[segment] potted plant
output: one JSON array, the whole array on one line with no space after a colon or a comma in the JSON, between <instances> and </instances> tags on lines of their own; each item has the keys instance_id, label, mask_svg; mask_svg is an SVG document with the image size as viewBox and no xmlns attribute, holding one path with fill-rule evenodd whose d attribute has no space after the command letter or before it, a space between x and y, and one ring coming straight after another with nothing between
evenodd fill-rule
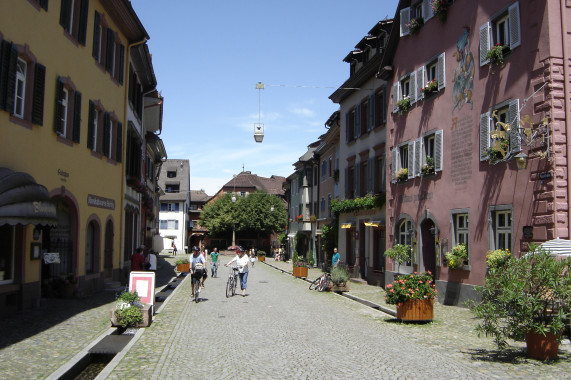
<instances>
[{"instance_id":1,"label":"potted plant","mask_svg":"<svg viewBox=\"0 0 571 380\"><path fill-rule=\"evenodd\" d=\"M450 5L450 4L449 0L433 0L431 5L434 15L437 16L440 22L443 23L446 21L448 9Z\"/></svg>"},{"instance_id":2,"label":"potted plant","mask_svg":"<svg viewBox=\"0 0 571 380\"><path fill-rule=\"evenodd\" d=\"M398 183L399 182L403 182L408 180L408 169L406 168L402 168L397 171L395 176Z\"/></svg>"},{"instance_id":3,"label":"potted plant","mask_svg":"<svg viewBox=\"0 0 571 380\"><path fill-rule=\"evenodd\" d=\"M509 46L499 43L496 44L496 45L489 50L486 54L486 59L490 61L491 64L495 66L502 65L504 62L504 54L509 50Z\"/></svg>"},{"instance_id":4,"label":"potted plant","mask_svg":"<svg viewBox=\"0 0 571 380\"><path fill-rule=\"evenodd\" d=\"M491 267L485 280L485 285L477 288L481 296L481 302L469 302L472 311L480 321L476 329L478 333L492 336L500 350L508 345L507 339L526 340L528 356L542 360L550 360L557 357L558 345L565 327L565 322L571 314L571 277L569 273L571 266L571 258L558 260L543 249L537 249L519 258L511 256L507 258L503 266Z\"/></svg>"},{"instance_id":5,"label":"potted plant","mask_svg":"<svg viewBox=\"0 0 571 380\"><path fill-rule=\"evenodd\" d=\"M428 81L426 85L422 88L422 91L425 96L431 95L433 93L438 91L438 84L435 78L432 80Z\"/></svg>"},{"instance_id":6,"label":"potted plant","mask_svg":"<svg viewBox=\"0 0 571 380\"><path fill-rule=\"evenodd\" d=\"M297 252L298 251L295 251L293 257L293 275L294 277L307 278L308 274L308 271L307 262L303 256L299 256Z\"/></svg>"},{"instance_id":7,"label":"potted plant","mask_svg":"<svg viewBox=\"0 0 571 380\"><path fill-rule=\"evenodd\" d=\"M257 255L258 261L263 262L265 261L266 256L266 252L261 250L257 252Z\"/></svg>"},{"instance_id":8,"label":"potted plant","mask_svg":"<svg viewBox=\"0 0 571 380\"><path fill-rule=\"evenodd\" d=\"M400 273L400 264L406 262L410 261L412 256L411 252L412 252L410 245L402 244L396 244L391 248L387 249L384 254L389 258L398 264L398 268L397 273Z\"/></svg>"},{"instance_id":9,"label":"potted plant","mask_svg":"<svg viewBox=\"0 0 571 380\"><path fill-rule=\"evenodd\" d=\"M421 168L421 175L426 176L426 175L430 175L435 173L435 167L434 160L432 157L428 156L426 156L426 162Z\"/></svg>"},{"instance_id":10,"label":"potted plant","mask_svg":"<svg viewBox=\"0 0 571 380\"><path fill-rule=\"evenodd\" d=\"M311 214L313 215L310 215L310 221L311 223L315 223L317 219L315 215Z\"/></svg>"},{"instance_id":11,"label":"potted plant","mask_svg":"<svg viewBox=\"0 0 571 380\"><path fill-rule=\"evenodd\" d=\"M116 300L116 306L111 311L111 321L113 326L122 326L123 328L138 327L142 325L144 320L143 313L144 303L143 305L136 291L134 292L125 291L118 296Z\"/></svg>"},{"instance_id":12,"label":"potted plant","mask_svg":"<svg viewBox=\"0 0 571 380\"><path fill-rule=\"evenodd\" d=\"M413 273L400 276L392 283L387 285L385 289L385 300L387 304L397 305L397 319L404 321L428 321L433 319L433 303L437 293L431 272L430 271L423 273Z\"/></svg>"},{"instance_id":13,"label":"potted plant","mask_svg":"<svg viewBox=\"0 0 571 380\"><path fill-rule=\"evenodd\" d=\"M296 217L296 221L299 223L303 222L303 215L301 214Z\"/></svg>"},{"instance_id":14,"label":"potted plant","mask_svg":"<svg viewBox=\"0 0 571 380\"><path fill-rule=\"evenodd\" d=\"M421 17L417 17L419 18L414 18L410 20L409 24L407 24L409 31L411 35L416 35L424 25L424 19Z\"/></svg>"},{"instance_id":15,"label":"potted plant","mask_svg":"<svg viewBox=\"0 0 571 380\"><path fill-rule=\"evenodd\" d=\"M486 148L486 153L488 157L490 163L493 164L497 163L505 159L505 157L509 154L509 150L510 146L508 138L499 137L493 139L493 143L490 148Z\"/></svg>"},{"instance_id":16,"label":"potted plant","mask_svg":"<svg viewBox=\"0 0 571 380\"><path fill-rule=\"evenodd\" d=\"M186 259L180 259L175 261L175 264L177 268L177 271L180 272L186 273L190 272L190 264L189 260L185 258Z\"/></svg>"},{"instance_id":17,"label":"potted plant","mask_svg":"<svg viewBox=\"0 0 571 380\"><path fill-rule=\"evenodd\" d=\"M407 95L401 99L397 101L397 107L399 116L400 115L404 115L410 109L412 104L410 99Z\"/></svg>"},{"instance_id":18,"label":"potted plant","mask_svg":"<svg viewBox=\"0 0 571 380\"><path fill-rule=\"evenodd\" d=\"M337 292L342 292L349 291L349 279L350 277L348 269L344 266L338 266L331 268L331 279L332 285L330 290Z\"/></svg>"},{"instance_id":19,"label":"potted plant","mask_svg":"<svg viewBox=\"0 0 571 380\"><path fill-rule=\"evenodd\" d=\"M458 244L450 251L445 253L447 263L449 268L454 269L462 268L465 265L468 258L468 253L467 248L465 244Z\"/></svg>"},{"instance_id":20,"label":"potted plant","mask_svg":"<svg viewBox=\"0 0 571 380\"><path fill-rule=\"evenodd\" d=\"M499 249L495 250L489 250L486 255L486 264L488 268L493 269L501 267L505 265L507 261L511 256L511 252L506 249Z\"/></svg>"}]
</instances>

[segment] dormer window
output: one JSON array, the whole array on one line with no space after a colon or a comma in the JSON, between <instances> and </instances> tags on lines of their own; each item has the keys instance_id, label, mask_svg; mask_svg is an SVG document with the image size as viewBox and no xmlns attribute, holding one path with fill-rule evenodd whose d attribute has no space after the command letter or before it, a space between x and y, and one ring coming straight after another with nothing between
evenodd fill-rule
<instances>
[{"instance_id":1,"label":"dormer window","mask_svg":"<svg viewBox=\"0 0 571 380\"><path fill-rule=\"evenodd\" d=\"M167 171L167 178L176 178L176 171Z\"/></svg>"}]
</instances>

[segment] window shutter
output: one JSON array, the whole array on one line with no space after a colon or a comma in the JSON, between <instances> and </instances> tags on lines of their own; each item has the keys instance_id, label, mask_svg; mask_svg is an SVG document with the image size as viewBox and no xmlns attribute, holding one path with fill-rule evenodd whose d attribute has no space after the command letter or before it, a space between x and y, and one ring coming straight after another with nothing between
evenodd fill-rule
<instances>
[{"instance_id":1,"label":"window shutter","mask_svg":"<svg viewBox=\"0 0 571 380\"><path fill-rule=\"evenodd\" d=\"M510 6L508 10L509 23L510 43L510 49L514 50L513 49L521 44L521 38L520 19L519 6L519 2L516 2Z\"/></svg>"},{"instance_id":2,"label":"window shutter","mask_svg":"<svg viewBox=\"0 0 571 380\"><path fill-rule=\"evenodd\" d=\"M94 33L93 42L92 55L95 59L95 60L99 62L100 60L100 55L99 57L100 52L101 34L102 30L100 27L100 16L98 12L96 10L94 20Z\"/></svg>"},{"instance_id":3,"label":"window shutter","mask_svg":"<svg viewBox=\"0 0 571 380\"><path fill-rule=\"evenodd\" d=\"M125 52L125 48L123 44L119 45L119 54L118 79L119 83L123 84L124 80L124 66Z\"/></svg>"},{"instance_id":4,"label":"window shutter","mask_svg":"<svg viewBox=\"0 0 571 380\"><path fill-rule=\"evenodd\" d=\"M445 87L446 78L445 77L445 53L443 53L438 56L437 67L437 73L438 79L437 77L438 86L438 90L440 90Z\"/></svg>"},{"instance_id":5,"label":"window shutter","mask_svg":"<svg viewBox=\"0 0 571 380\"><path fill-rule=\"evenodd\" d=\"M384 124L386 123L387 113L388 102L387 99L387 86L383 86L382 95L383 99L382 100L382 111L381 109L382 115L382 123Z\"/></svg>"},{"instance_id":6,"label":"window shutter","mask_svg":"<svg viewBox=\"0 0 571 380\"><path fill-rule=\"evenodd\" d=\"M396 173L399 169L397 165L399 161L399 156L400 154L398 146L397 148L392 149L392 167L391 174L392 178L391 180L393 183L396 182Z\"/></svg>"},{"instance_id":7,"label":"window shutter","mask_svg":"<svg viewBox=\"0 0 571 380\"><path fill-rule=\"evenodd\" d=\"M32 112L32 124L43 125L44 100L45 84L45 78L46 68L42 65L37 63L35 64L34 81L33 89Z\"/></svg>"},{"instance_id":8,"label":"window shutter","mask_svg":"<svg viewBox=\"0 0 571 380\"><path fill-rule=\"evenodd\" d=\"M78 143L80 142L81 115L81 99L82 97L80 92L76 90L74 98L74 109L73 107L74 115L73 121L72 140L73 142Z\"/></svg>"},{"instance_id":9,"label":"window shutter","mask_svg":"<svg viewBox=\"0 0 571 380\"><path fill-rule=\"evenodd\" d=\"M422 145L422 138L419 138L414 141L414 176L418 176L420 173L420 169L424 161Z\"/></svg>"},{"instance_id":10,"label":"window shutter","mask_svg":"<svg viewBox=\"0 0 571 380\"><path fill-rule=\"evenodd\" d=\"M368 126L367 130L369 131L375 128L375 111L376 113L375 107L376 103L375 102L375 94L369 96L368 105Z\"/></svg>"},{"instance_id":11,"label":"window shutter","mask_svg":"<svg viewBox=\"0 0 571 380\"><path fill-rule=\"evenodd\" d=\"M486 114L481 114L480 119L480 161L484 161L488 160L489 156L488 155L487 150L490 146L490 127L491 121L490 112L484 113Z\"/></svg>"},{"instance_id":12,"label":"window shutter","mask_svg":"<svg viewBox=\"0 0 571 380\"><path fill-rule=\"evenodd\" d=\"M88 21L88 8L89 0L81 0L80 7L78 31L78 42L85 46L86 40L86 33Z\"/></svg>"},{"instance_id":13,"label":"window shutter","mask_svg":"<svg viewBox=\"0 0 571 380\"><path fill-rule=\"evenodd\" d=\"M63 107L62 103L63 99L63 92L64 86L63 82L59 76L56 83L56 93L55 112L54 127L54 131L57 134L62 134L63 132L62 116L63 111Z\"/></svg>"},{"instance_id":14,"label":"window shutter","mask_svg":"<svg viewBox=\"0 0 571 380\"><path fill-rule=\"evenodd\" d=\"M94 146L95 138L94 140L95 127L94 123L95 113L96 112L95 107L95 105L90 99L89 104L88 125L87 147L88 148L92 150L93 150Z\"/></svg>"},{"instance_id":15,"label":"window shutter","mask_svg":"<svg viewBox=\"0 0 571 380\"><path fill-rule=\"evenodd\" d=\"M435 142L434 153L435 157L434 158L435 172L441 171L443 166L443 130L437 130L435 133Z\"/></svg>"},{"instance_id":16,"label":"window shutter","mask_svg":"<svg viewBox=\"0 0 571 380\"><path fill-rule=\"evenodd\" d=\"M0 72L0 108L5 110L12 114L14 109L15 85L17 60L18 56L17 50L14 44L7 41L2 41L2 52Z\"/></svg>"},{"instance_id":17,"label":"window shutter","mask_svg":"<svg viewBox=\"0 0 571 380\"><path fill-rule=\"evenodd\" d=\"M375 180L374 182L375 176L375 158L373 157L368 159L368 188L367 193L369 193L373 194L374 192L374 186Z\"/></svg>"},{"instance_id":18,"label":"window shutter","mask_svg":"<svg viewBox=\"0 0 571 380\"><path fill-rule=\"evenodd\" d=\"M409 96L411 100L411 104L415 103L417 99L416 94L417 96L417 92L416 71L414 71L410 73L409 80Z\"/></svg>"},{"instance_id":19,"label":"window shutter","mask_svg":"<svg viewBox=\"0 0 571 380\"><path fill-rule=\"evenodd\" d=\"M355 128L354 137L356 140L361 134L361 127L362 129L361 122L361 104L359 104L355 107L354 118L354 124Z\"/></svg>"},{"instance_id":20,"label":"window shutter","mask_svg":"<svg viewBox=\"0 0 571 380\"><path fill-rule=\"evenodd\" d=\"M360 196L361 189L360 188L361 167L361 163L359 163L354 165L353 170L354 173L353 178L353 198L356 198Z\"/></svg>"},{"instance_id":21,"label":"window shutter","mask_svg":"<svg viewBox=\"0 0 571 380\"><path fill-rule=\"evenodd\" d=\"M511 130L509 133L510 149L510 153L513 154L520 152L522 150L521 137L519 133L520 122L519 105L519 99L515 99L509 103L508 114L508 119L511 125Z\"/></svg>"},{"instance_id":22,"label":"window shutter","mask_svg":"<svg viewBox=\"0 0 571 380\"><path fill-rule=\"evenodd\" d=\"M346 140L346 142L349 142L350 140L350 135L349 131L350 125L350 121L351 113L349 112L346 113L345 122Z\"/></svg>"},{"instance_id":23,"label":"window shutter","mask_svg":"<svg viewBox=\"0 0 571 380\"><path fill-rule=\"evenodd\" d=\"M423 66L419 68L418 67L416 76L417 80L417 98L418 100L423 99L424 95L423 91L421 90L424 88L425 84L425 75L426 69L425 71L425 66Z\"/></svg>"},{"instance_id":24,"label":"window shutter","mask_svg":"<svg viewBox=\"0 0 571 380\"><path fill-rule=\"evenodd\" d=\"M432 0L423 0L423 12L424 20L425 22L434 16L434 15L432 7Z\"/></svg>"},{"instance_id":25,"label":"window shutter","mask_svg":"<svg viewBox=\"0 0 571 380\"><path fill-rule=\"evenodd\" d=\"M400 14L400 35L401 37L409 34L409 28L408 24L410 23L410 7L405 8L401 9Z\"/></svg>"},{"instance_id":26,"label":"window shutter","mask_svg":"<svg viewBox=\"0 0 571 380\"><path fill-rule=\"evenodd\" d=\"M480 36L480 67L490 62L486 57L487 52L490 50L490 23L486 22L481 26L479 30Z\"/></svg>"},{"instance_id":27,"label":"window shutter","mask_svg":"<svg viewBox=\"0 0 571 380\"><path fill-rule=\"evenodd\" d=\"M69 30L70 10L70 1L72 0L62 0L61 2L60 17L60 25L67 31Z\"/></svg>"},{"instance_id":28,"label":"window shutter","mask_svg":"<svg viewBox=\"0 0 571 380\"><path fill-rule=\"evenodd\" d=\"M414 178L415 174L416 176L414 164L415 158L415 141L412 141L408 143L408 168L407 175L408 179Z\"/></svg>"},{"instance_id":29,"label":"window shutter","mask_svg":"<svg viewBox=\"0 0 571 380\"><path fill-rule=\"evenodd\" d=\"M111 130L111 121L109 112L105 112L104 114L103 133L103 137L102 152L106 157L110 157L110 146L109 142Z\"/></svg>"},{"instance_id":30,"label":"window shutter","mask_svg":"<svg viewBox=\"0 0 571 380\"><path fill-rule=\"evenodd\" d=\"M117 126L117 132L116 152L116 156L115 160L118 162L122 162L122 136L123 138L122 131L122 123L118 121ZM151 165L148 165L148 170L150 166ZM151 178L151 176L148 177Z\"/></svg>"},{"instance_id":31,"label":"window shutter","mask_svg":"<svg viewBox=\"0 0 571 380\"><path fill-rule=\"evenodd\" d=\"M400 99L400 83L398 80L393 86L393 113L396 113L398 109L397 104L397 103Z\"/></svg>"},{"instance_id":32,"label":"window shutter","mask_svg":"<svg viewBox=\"0 0 571 380\"><path fill-rule=\"evenodd\" d=\"M106 56L105 67L108 72L111 72L113 67L114 51L114 32L109 28L107 28L106 37L107 37L106 46Z\"/></svg>"},{"instance_id":33,"label":"window shutter","mask_svg":"<svg viewBox=\"0 0 571 380\"><path fill-rule=\"evenodd\" d=\"M344 181L345 187L345 199L349 199L349 182L348 177L349 169L347 166L344 171L345 175Z\"/></svg>"},{"instance_id":34,"label":"window shutter","mask_svg":"<svg viewBox=\"0 0 571 380\"><path fill-rule=\"evenodd\" d=\"M46 11L48 11L48 0L40 0L40 6Z\"/></svg>"}]
</instances>

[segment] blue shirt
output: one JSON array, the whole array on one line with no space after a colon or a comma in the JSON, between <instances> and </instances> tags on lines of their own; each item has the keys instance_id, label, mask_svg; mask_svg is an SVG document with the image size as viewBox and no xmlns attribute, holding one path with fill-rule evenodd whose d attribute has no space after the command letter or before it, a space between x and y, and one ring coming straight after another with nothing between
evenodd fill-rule
<instances>
[{"instance_id":1,"label":"blue shirt","mask_svg":"<svg viewBox=\"0 0 571 380\"><path fill-rule=\"evenodd\" d=\"M340 253L338 252L334 254L332 260L332 265L335 266L340 259Z\"/></svg>"},{"instance_id":2,"label":"blue shirt","mask_svg":"<svg viewBox=\"0 0 571 380\"><path fill-rule=\"evenodd\" d=\"M192 268L195 269L195 267L196 263L200 263L205 264L205 260L203 255L201 254L199 254L196 258L193 254L191 257L192 261Z\"/></svg>"}]
</instances>

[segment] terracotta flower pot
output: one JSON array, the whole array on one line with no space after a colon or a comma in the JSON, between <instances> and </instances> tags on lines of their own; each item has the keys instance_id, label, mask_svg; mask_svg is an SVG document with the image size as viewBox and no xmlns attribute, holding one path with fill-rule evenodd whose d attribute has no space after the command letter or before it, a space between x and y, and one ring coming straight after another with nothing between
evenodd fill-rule
<instances>
[{"instance_id":1,"label":"terracotta flower pot","mask_svg":"<svg viewBox=\"0 0 571 380\"><path fill-rule=\"evenodd\" d=\"M557 358L558 354L559 343L555 334L549 333L544 336L540 334L533 331L528 331L525 335L527 348L527 352L529 357L539 360L552 360Z\"/></svg>"},{"instance_id":2,"label":"terracotta flower pot","mask_svg":"<svg viewBox=\"0 0 571 380\"><path fill-rule=\"evenodd\" d=\"M422 300L410 300L402 303L397 306L397 319L404 321L431 321L433 318L433 300L420 299Z\"/></svg>"}]
</instances>

